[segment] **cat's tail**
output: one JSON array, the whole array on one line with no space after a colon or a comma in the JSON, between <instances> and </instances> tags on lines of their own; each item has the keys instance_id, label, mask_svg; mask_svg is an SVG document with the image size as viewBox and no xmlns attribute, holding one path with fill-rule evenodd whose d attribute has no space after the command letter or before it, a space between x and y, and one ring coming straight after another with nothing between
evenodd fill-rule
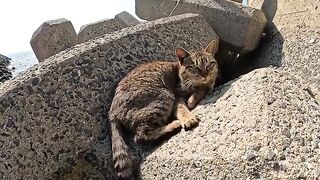
<instances>
[{"instance_id":1,"label":"cat's tail","mask_svg":"<svg viewBox=\"0 0 320 180\"><path fill-rule=\"evenodd\" d=\"M111 135L112 147L113 159L114 167L116 175L119 180L126 180L133 179L133 173L132 160L129 151L128 147L125 142L122 136L121 127L118 126L120 125L116 123L111 121Z\"/></svg>"}]
</instances>

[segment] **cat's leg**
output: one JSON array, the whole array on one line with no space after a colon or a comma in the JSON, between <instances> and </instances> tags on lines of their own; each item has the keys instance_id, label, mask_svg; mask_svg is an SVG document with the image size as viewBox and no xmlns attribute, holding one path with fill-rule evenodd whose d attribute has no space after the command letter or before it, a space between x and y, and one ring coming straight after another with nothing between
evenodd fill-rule
<instances>
[{"instance_id":1,"label":"cat's leg","mask_svg":"<svg viewBox=\"0 0 320 180\"><path fill-rule=\"evenodd\" d=\"M194 109L203 98L206 94L207 93L207 89L203 88L200 88L190 96L187 102L187 104L188 108L192 110L193 109Z\"/></svg>"},{"instance_id":2,"label":"cat's leg","mask_svg":"<svg viewBox=\"0 0 320 180\"><path fill-rule=\"evenodd\" d=\"M148 126L141 126L136 129L136 133L134 139L135 142L140 143L145 142L149 142L157 139L163 136L172 134L178 131L182 128L182 125L180 120L175 120L164 126L155 128L153 129Z\"/></svg>"},{"instance_id":3,"label":"cat's leg","mask_svg":"<svg viewBox=\"0 0 320 180\"><path fill-rule=\"evenodd\" d=\"M175 97L173 93L165 89L160 89L159 91L148 95L151 98L155 99L149 103L144 107L134 112L134 116L132 116L132 119L135 124L133 128L135 133L135 142L145 142L152 141L161 137L162 136L169 136L180 130L181 130L182 126L181 122L177 120L172 120L171 115L172 117L172 110L174 106L175 102Z\"/></svg>"},{"instance_id":4,"label":"cat's leg","mask_svg":"<svg viewBox=\"0 0 320 180\"><path fill-rule=\"evenodd\" d=\"M196 116L196 115L191 112L188 108L186 104L184 99L183 98L179 98L175 104L173 111L174 116L179 120L181 121L182 125L185 129L189 129L198 125L199 121L199 120Z\"/></svg>"}]
</instances>

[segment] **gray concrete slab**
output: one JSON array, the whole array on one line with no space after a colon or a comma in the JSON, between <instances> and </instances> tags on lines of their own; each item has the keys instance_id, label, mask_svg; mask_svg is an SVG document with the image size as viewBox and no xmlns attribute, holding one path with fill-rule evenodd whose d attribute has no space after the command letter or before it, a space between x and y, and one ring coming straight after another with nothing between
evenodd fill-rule
<instances>
[{"instance_id":1,"label":"gray concrete slab","mask_svg":"<svg viewBox=\"0 0 320 180\"><path fill-rule=\"evenodd\" d=\"M246 52L254 50L257 46L259 42L267 20L263 12L260 10L245 6L239 3L223 0L151 0L136 0L136 13L141 19L152 20L188 12L197 13L203 15L222 40L227 42L238 48L240 52Z\"/></svg>"},{"instance_id":2,"label":"gray concrete slab","mask_svg":"<svg viewBox=\"0 0 320 180\"><path fill-rule=\"evenodd\" d=\"M273 20L277 11L278 7L278 0L249 0L249 6L257 9L261 9L264 13L267 19L268 23L271 23Z\"/></svg>"}]
</instances>

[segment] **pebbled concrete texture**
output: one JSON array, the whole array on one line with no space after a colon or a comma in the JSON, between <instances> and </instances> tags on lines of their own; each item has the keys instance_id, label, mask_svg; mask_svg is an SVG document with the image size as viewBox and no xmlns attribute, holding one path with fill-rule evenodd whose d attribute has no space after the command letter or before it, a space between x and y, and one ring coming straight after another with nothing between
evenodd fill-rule
<instances>
[{"instance_id":1,"label":"pebbled concrete texture","mask_svg":"<svg viewBox=\"0 0 320 180\"><path fill-rule=\"evenodd\" d=\"M141 150L133 145L139 159L141 155L141 179L320 179L319 142L320 104L319 60L320 54L319 33L320 23L319 2L315 0L304 1L286 0L278 2L278 10L274 18L274 28L268 29L266 42L259 48L256 56L248 57L247 62L251 67L280 66L255 70L216 89L194 111L202 120L197 128L187 132L183 131L161 145ZM198 16L190 17L180 16L139 25L135 27L126 28L116 34L106 35L100 38L84 43L53 57L51 62L40 63L25 74L19 76L0 85L0 154L0 179L36 178L41 179L48 176L58 179L112 179L110 146L107 129L105 127L105 114L112 94L113 84L138 63L159 58L170 59L174 57L172 50L175 46L195 48L206 44L214 33L207 23ZM49 108L50 101L60 109ZM70 126L66 119L71 119ZM76 96L81 91L81 96ZM89 119L84 118L88 114Z\"/></svg>"},{"instance_id":2,"label":"pebbled concrete texture","mask_svg":"<svg viewBox=\"0 0 320 180\"><path fill-rule=\"evenodd\" d=\"M194 111L201 119L200 126L189 132L183 131L155 150L145 154L141 169L142 179L260 179L295 179L304 178L315 179L320 177L319 169L320 165L318 158L320 141L319 137L320 127L320 107L316 100L305 90L300 87L304 85L296 78L294 73L268 68L255 70L218 88L203 101Z\"/></svg>"},{"instance_id":3,"label":"pebbled concrete texture","mask_svg":"<svg viewBox=\"0 0 320 180\"><path fill-rule=\"evenodd\" d=\"M8 67L10 63L11 59L1 54L0 55L0 83L1 83L11 78L12 77L12 73L10 68Z\"/></svg>"},{"instance_id":4,"label":"pebbled concrete texture","mask_svg":"<svg viewBox=\"0 0 320 180\"><path fill-rule=\"evenodd\" d=\"M140 21L138 20L129 13L125 11L124 11L120 13L115 16L115 19L121 24L125 26L134 26L140 23Z\"/></svg>"},{"instance_id":5,"label":"pebbled concrete texture","mask_svg":"<svg viewBox=\"0 0 320 180\"><path fill-rule=\"evenodd\" d=\"M203 15L222 40L234 46L239 53L245 53L255 49L260 41L262 33L265 27L267 21L264 13L260 10L245 6L241 4L223 0L182 0L184 1L176 0L136 0L136 13L141 19L152 20L163 17L180 14L188 12L197 13Z\"/></svg>"},{"instance_id":6,"label":"pebbled concrete texture","mask_svg":"<svg viewBox=\"0 0 320 180\"><path fill-rule=\"evenodd\" d=\"M99 36L113 32L122 29L122 28L136 25L140 23L137 19L127 12L124 11L116 15L114 19L104 19L99 21L84 25L80 29L78 35L76 33L72 24L69 20L63 18L44 22L33 34L30 43L35 54L40 63L49 57L54 55L62 51L75 45L76 44L84 42Z\"/></svg>"},{"instance_id":7,"label":"pebbled concrete texture","mask_svg":"<svg viewBox=\"0 0 320 180\"><path fill-rule=\"evenodd\" d=\"M0 179L28 179L65 178L83 168L82 162L96 162L90 164L107 179L112 177L110 146L106 130L107 110L113 96L113 90L118 81L131 69L139 63L157 59L170 60L175 60L174 49L178 46L191 50L204 46L217 36L210 26L202 16L194 14L186 14L149 22L126 28L116 33L105 35L100 38L91 40L63 51L49 58L45 61L33 67L26 72L0 85Z\"/></svg>"},{"instance_id":8,"label":"pebbled concrete texture","mask_svg":"<svg viewBox=\"0 0 320 180\"><path fill-rule=\"evenodd\" d=\"M78 42L79 43L81 43L89 40L102 35L116 31L128 26L125 26L119 23L120 22L114 19L104 19L102 20L88 24L81 26L81 27L77 36Z\"/></svg>"},{"instance_id":9,"label":"pebbled concrete texture","mask_svg":"<svg viewBox=\"0 0 320 180\"><path fill-rule=\"evenodd\" d=\"M31 46L35 54L39 61L40 62L49 57L76 44L77 40L77 35L74 28L72 24L69 20L62 18L60 19L52 20L44 22L38 29L34 32L30 41Z\"/></svg>"},{"instance_id":10,"label":"pebbled concrete texture","mask_svg":"<svg viewBox=\"0 0 320 180\"><path fill-rule=\"evenodd\" d=\"M140 23L137 19L127 12L125 11L124 11L116 15L114 19L104 19L99 21L84 25L81 27L77 36L77 42L80 43L84 42L99 36L106 34L111 33L115 31L120 30L126 27L134 26Z\"/></svg>"},{"instance_id":11,"label":"pebbled concrete texture","mask_svg":"<svg viewBox=\"0 0 320 180\"><path fill-rule=\"evenodd\" d=\"M278 1L278 10L274 18L275 29L268 29L266 42L252 59L247 59L249 64L256 67L275 66L282 66L277 68L272 67L259 69L242 76L218 88L203 101L194 111L202 120L199 126L192 131L180 133L161 146L150 151L145 154L141 169L143 179L159 179L163 178L174 179L320 179L320 163L319 158L320 148L320 93L319 68L320 46L319 42L320 14L318 8L320 4L317 0L303 1L285 0L287 1Z\"/></svg>"}]
</instances>

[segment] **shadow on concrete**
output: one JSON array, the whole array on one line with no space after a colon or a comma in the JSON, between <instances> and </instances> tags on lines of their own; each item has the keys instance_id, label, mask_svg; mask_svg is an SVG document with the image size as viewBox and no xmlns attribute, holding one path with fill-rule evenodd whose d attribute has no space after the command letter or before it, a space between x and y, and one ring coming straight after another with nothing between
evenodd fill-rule
<instances>
[{"instance_id":1,"label":"shadow on concrete","mask_svg":"<svg viewBox=\"0 0 320 180\"><path fill-rule=\"evenodd\" d=\"M265 32L266 36L262 39L256 50L243 55L239 55L230 49L227 44L222 44L222 51L218 52L216 58L220 67L220 75L218 80L217 85L218 86L249 72L255 69L260 68L272 66L275 67L280 67L282 64L282 54L283 44L284 40L280 32L277 28L274 23L270 23L267 27Z\"/></svg>"},{"instance_id":2,"label":"shadow on concrete","mask_svg":"<svg viewBox=\"0 0 320 180\"><path fill-rule=\"evenodd\" d=\"M220 75L217 80L216 87L217 87L233 79L249 72L255 69L264 67L273 66L277 67L281 66L282 62L282 54L283 38L281 34L275 25L272 21L276 13L278 4L278 0L269 0L262 3L261 9L264 13L267 19L267 24L263 34L263 37L260 42L256 50L247 53L243 52L241 48L234 46L222 40L220 41L220 45L219 50L215 57L217 59L220 71L219 73Z\"/></svg>"}]
</instances>

